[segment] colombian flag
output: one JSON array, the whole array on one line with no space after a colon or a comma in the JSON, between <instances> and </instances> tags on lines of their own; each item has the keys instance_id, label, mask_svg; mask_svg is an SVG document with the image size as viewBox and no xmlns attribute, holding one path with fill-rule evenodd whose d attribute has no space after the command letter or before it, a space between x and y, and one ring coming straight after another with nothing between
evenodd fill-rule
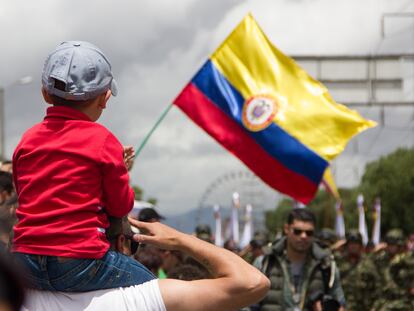
<instances>
[{"instance_id":1,"label":"colombian flag","mask_svg":"<svg viewBox=\"0 0 414 311\"><path fill-rule=\"evenodd\" d=\"M291 59L274 47L256 23L253 17L249 14L212 55L174 101L176 105L204 130L243 162L259 177L271 187L306 204L312 199L331 160L339 154L352 136L370 127L375 126L374 122L364 119L356 112L334 102L327 90L322 84L314 80Z\"/></svg>"}]
</instances>

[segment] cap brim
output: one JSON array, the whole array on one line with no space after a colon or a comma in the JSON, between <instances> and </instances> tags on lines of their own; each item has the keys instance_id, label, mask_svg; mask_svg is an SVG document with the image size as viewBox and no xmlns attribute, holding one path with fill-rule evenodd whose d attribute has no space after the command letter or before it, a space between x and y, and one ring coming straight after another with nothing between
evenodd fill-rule
<instances>
[{"instance_id":1,"label":"cap brim","mask_svg":"<svg viewBox=\"0 0 414 311\"><path fill-rule=\"evenodd\" d=\"M115 79L112 79L110 88L111 90L111 92L113 96L117 96L118 94L118 87L116 82Z\"/></svg>"}]
</instances>

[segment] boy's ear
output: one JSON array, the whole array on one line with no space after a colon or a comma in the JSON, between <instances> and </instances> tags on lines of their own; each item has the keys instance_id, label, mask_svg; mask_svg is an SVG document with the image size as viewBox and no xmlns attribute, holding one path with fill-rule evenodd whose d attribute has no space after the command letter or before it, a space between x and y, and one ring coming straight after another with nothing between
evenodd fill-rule
<instances>
[{"instance_id":1,"label":"boy's ear","mask_svg":"<svg viewBox=\"0 0 414 311\"><path fill-rule=\"evenodd\" d=\"M110 98L112 94L111 90L108 90L100 96L104 97L99 101L99 106L103 109L107 108L106 107L106 104Z\"/></svg>"},{"instance_id":2,"label":"boy's ear","mask_svg":"<svg viewBox=\"0 0 414 311\"><path fill-rule=\"evenodd\" d=\"M51 104L49 105L53 105L53 104L52 100L50 96L46 91L43 86L41 89L41 90L43 97L46 103Z\"/></svg>"}]
</instances>

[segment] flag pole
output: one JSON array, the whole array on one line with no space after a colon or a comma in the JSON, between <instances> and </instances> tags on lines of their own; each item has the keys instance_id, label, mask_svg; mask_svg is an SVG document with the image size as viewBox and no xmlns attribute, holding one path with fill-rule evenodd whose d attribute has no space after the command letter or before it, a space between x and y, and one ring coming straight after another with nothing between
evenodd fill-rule
<instances>
[{"instance_id":1,"label":"flag pole","mask_svg":"<svg viewBox=\"0 0 414 311\"><path fill-rule=\"evenodd\" d=\"M168 105L154 125L145 137L143 141L135 153L135 158L139 155L141 151L144 147L151 136L156 129L163 120L170 110L173 105L173 103L169 104L171 105Z\"/></svg>"}]
</instances>

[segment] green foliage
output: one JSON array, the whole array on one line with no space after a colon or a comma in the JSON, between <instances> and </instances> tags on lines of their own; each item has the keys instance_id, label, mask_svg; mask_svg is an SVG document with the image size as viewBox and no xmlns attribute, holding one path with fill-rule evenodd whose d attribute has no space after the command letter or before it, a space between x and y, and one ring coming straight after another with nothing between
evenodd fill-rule
<instances>
[{"instance_id":1,"label":"green foliage","mask_svg":"<svg viewBox=\"0 0 414 311\"><path fill-rule=\"evenodd\" d=\"M143 192L142 188L139 187L135 185L132 186L132 187L134 191L135 195L135 200L141 201L142 199L143 201Z\"/></svg>"},{"instance_id":2,"label":"green foliage","mask_svg":"<svg viewBox=\"0 0 414 311\"><path fill-rule=\"evenodd\" d=\"M283 226L286 222L287 216L292 208L292 200L290 199L283 199L279 204L275 210L266 211L265 224L267 229L272 235L276 235L277 232L282 232L283 228Z\"/></svg>"},{"instance_id":3,"label":"green foliage","mask_svg":"<svg viewBox=\"0 0 414 311\"><path fill-rule=\"evenodd\" d=\"M379 160L372 162L367 165L359 188L365 197L366 206L373 206L375 198L379 197L381 200L382 213L381 214L381 227L383 234L387 231L393 228L401 228L406 234L414 231L414 148L409 149L399 149L388 156L382 157Z\"/></svg>"},{"instance_id":4,"label":"green foliage","mask_svg":"<svg viewBox=\"0 0 414 311\"><path fill-rule=\"evenodd\" d=\"M144 200L154 205L158 204L157 203L157 199L153 197L150 197L145 199L144 197L144 193L143 189L138 186L134 185L132 187L134 191L135 195L135 200L142 201Z\"/></svg>"},{"instance_id":5,"label":"green foliage","mask_svg":"<svg viewBox=\"0 0 414 311\"><path fill-rule=\"evenodd\" d=\"M148 197L147 202L153 204L154 206L157 205L157 199L152 197L150 198L149 199Z\"/></svg>"}]
</instances>

